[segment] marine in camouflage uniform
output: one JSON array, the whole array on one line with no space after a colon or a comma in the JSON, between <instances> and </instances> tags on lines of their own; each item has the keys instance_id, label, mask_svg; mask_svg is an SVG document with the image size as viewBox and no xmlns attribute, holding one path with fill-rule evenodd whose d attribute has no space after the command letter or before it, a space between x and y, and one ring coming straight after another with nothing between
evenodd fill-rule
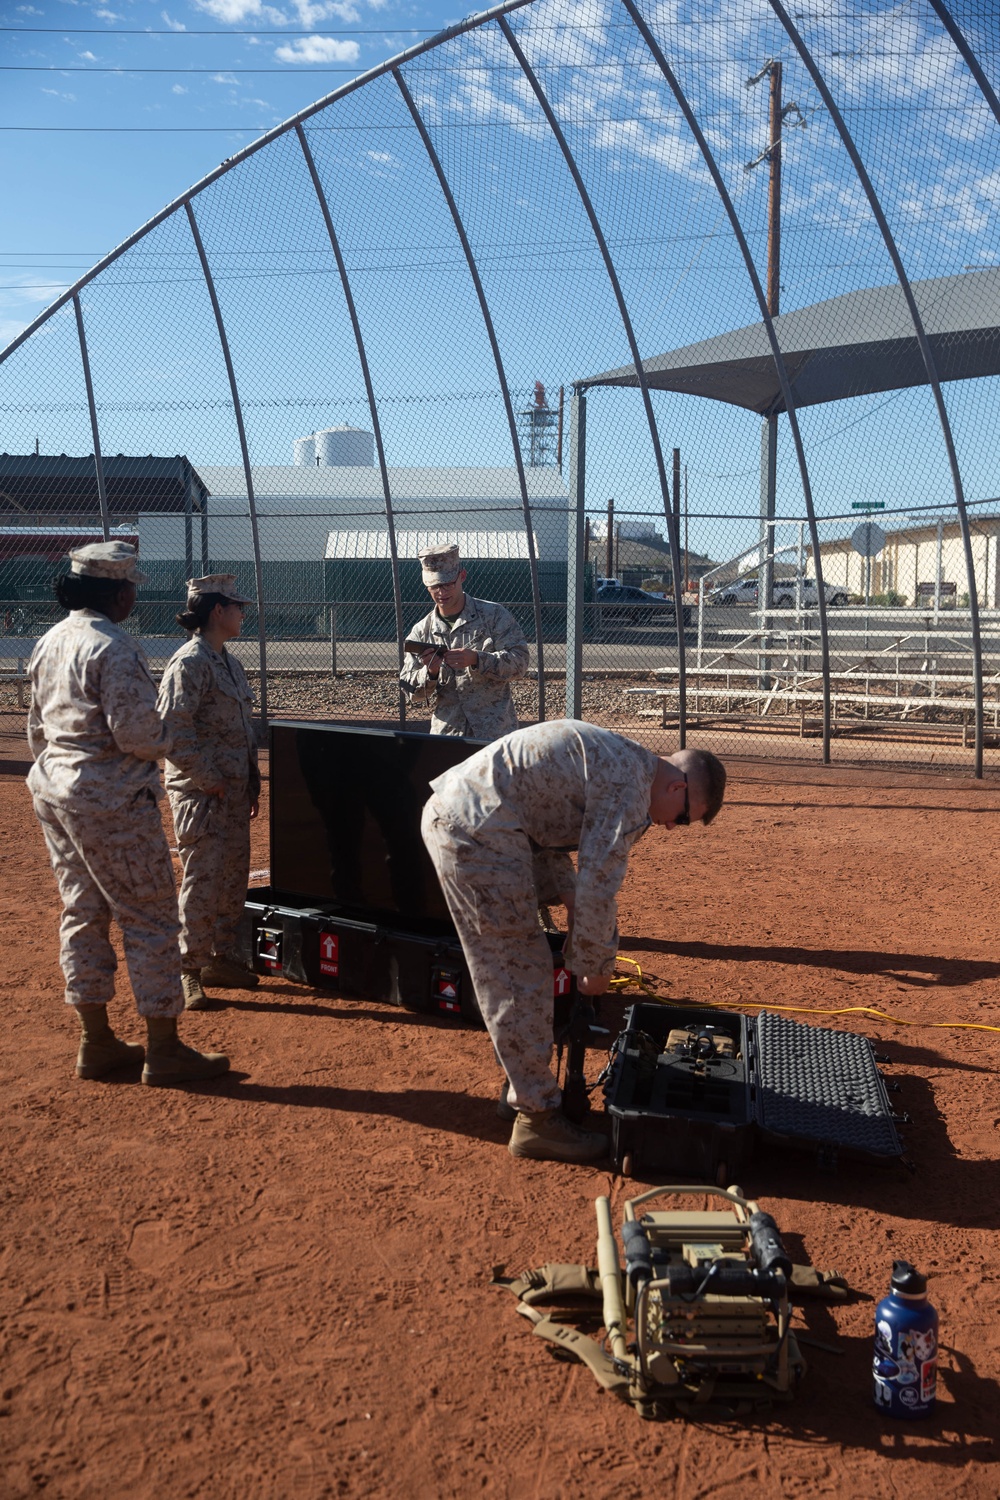
<instances>
[{"instance_id":1,"label":"marine in camouflage uniform","mask_svg":"<svg viewBox=\"0 0 1000 1500\"><path fill-rule=\"evenodd\" d=\"M510 1082L510 1103L529 1115L557 1109L562 1096L549 1066L552 1047L552 953L537 921L537 901L573 899L574 913L564 961L576 975L611 975L617 950L616 900L633 844L650 825L651 790L660 760L654 753L609 731L581 721L559 720L520 730L479 751L431 783L433 795L424 809L422 831L462 944L484 1020ZM576 877L568 851L578 850Z\"/></svg>"},{"instance_id":2,"label":"marine in camouflage uniform","mask_svg":"<svg viewBox=\"0 0 1000 1500\"><path fill-rule=\"evenodd\" d=\"M518 724L510 683L526 674L530 653L522 629L510 611L498 603L478 599L464 593L465 570L461 565L457 544L424 549L419 554L423 580L435 602L435 608L411 630L407 640L427 643L428 651L422 659L412 654L399 679L411 705L431 705L431 733L493 740L516 729Z\"/></svg>"},{"instance_id":3,"label":"marine in camouflage uniform","mask_svg":"<svg viewBox=\"0 0 1000 1500\"><path fill-rule=\"evenodd\" d=\"M117 963L108 933L112 916L121 928L127 965L138 1012L145 1017L176 1017L183 1009L178 946L178 916L172 863L157 804L162 794L156 761L168 748L168 732L156 711L156 690L140 644L100 611L84 608L74 610L39 640L30 658L31 705L28 716L28 742L35 763L27 779L63 902L60 930L60 961L65 978L67 1003L77 1007L104 1006L113 996ZM135 549L118 542L92 545L72 554L74 574L134 582L144 578L134 570Z\"/></svg>"},{"instance_id":4,"label":"marine in camouflage uniform","mask_svg":"<svg viewBox=\"0 0 1000 1500\"><path fill-rule=\"evenodd\" d=\"M200 629L170 659L160 684L159 709L170 736L165 778L183 870L179 902L181 922L180 947L183 970L187 972L206 970L214 956L231 957L237 952L249 873L251 808L258 800L261 784L252 716L253 696L242 665L224 646L216 650ZM249 602L236 592L234 575L211 575L189 581L189 607L199 596L222 596L238 606Z\"/></svg>"}]
</instances>

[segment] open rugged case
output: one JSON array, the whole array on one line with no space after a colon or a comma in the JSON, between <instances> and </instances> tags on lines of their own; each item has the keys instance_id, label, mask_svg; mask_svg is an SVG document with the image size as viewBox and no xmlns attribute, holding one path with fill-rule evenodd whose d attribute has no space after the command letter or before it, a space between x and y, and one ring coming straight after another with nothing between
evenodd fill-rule
<instances>
[{"instance_id":1,"label":"open rugged case","mask_svg":"<svg viewBox=\"0 0 1000 1500\"><path fill-rule=\"evenodd\" d=\"M843 1156L891 1163L903 1154L894 1116L870 1041L854 1033L805 1025L766 1011L755 1017L702 1007L647 1003L632 1005L604 1075L606 1109L612 1123L612 1162L623 1175L699 1177L723 1185L732 1180L758 1141L777 1142L812 1152L822 1167L832 1169Z\"/></svg>"}]
</instances>

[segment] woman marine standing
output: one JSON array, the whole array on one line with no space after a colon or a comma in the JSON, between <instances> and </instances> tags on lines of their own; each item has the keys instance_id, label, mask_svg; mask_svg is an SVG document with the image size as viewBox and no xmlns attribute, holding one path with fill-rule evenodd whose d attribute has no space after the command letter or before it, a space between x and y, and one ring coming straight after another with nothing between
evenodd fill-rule
<instances>
[{"instance_id":1,"label":"woman marine standing","mask_svg":"<svg viewBox=\"0 0 1000 1500\"><path fill-rule=\"evenodd\" d=\"M251 602L237 591L235 575L217 574L189 580L187 609L175 617L191 636L166 665L160 688L159 707L170 741L165 778L183 871L179 901L182 980L186 1009L202 1009L208 1004L204 988L255 988L258 977L236 956L250 865L249 822L256 817L261 783L252 718L252 695L243 666L225 647L240 634L245 606Z\"/></svg>"}]
</instances>

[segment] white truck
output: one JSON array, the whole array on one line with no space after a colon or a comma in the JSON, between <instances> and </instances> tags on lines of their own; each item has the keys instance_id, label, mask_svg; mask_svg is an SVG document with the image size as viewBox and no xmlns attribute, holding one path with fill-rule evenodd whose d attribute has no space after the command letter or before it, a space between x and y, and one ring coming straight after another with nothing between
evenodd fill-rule
<instances>
[{"instance_id":1,"label":"white truck","mask_svg":"<svg viewBox=\"0 0 1000 1500\"><path fill-rule=\"evenodd\" d=\"M772 606L778 608L815 608L819 601L819 593L816 580L809 578L775 579L772 594ZM706 603L722 605L745 604L756 605L758 601L758 576L754 574L738 578L726 584L720 584L706 593ZM843 588L824 584L827 606L836 607L847 605L849 601L847 592Z\"/></svg>"}]
</instances>

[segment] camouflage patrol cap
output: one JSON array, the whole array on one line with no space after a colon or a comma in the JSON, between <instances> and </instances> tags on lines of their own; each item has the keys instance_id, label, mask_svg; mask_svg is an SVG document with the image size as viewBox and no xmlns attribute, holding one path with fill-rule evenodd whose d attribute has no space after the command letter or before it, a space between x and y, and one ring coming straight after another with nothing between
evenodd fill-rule
<instances>
[{"instance_id":1,"label":"camouflage patrol cap","mask_svg":"<svg viewBox=\"0 0 1000 1500\"><path fill-rule=\"evenodd\" d=\"M149 577L137 569L137 550L132 544L117 540L90 544L69 552L72 574L79 576L110 579L139 584L147 582Z\"/></svg>"},{"instance_id":2,"label":"camouflage patrol cap","mask_svg":"<svg viewBox=\"0 0 1000 1500\"><path fill-rule=\"evenodd\" d=\"M241 594L236 587L236 576L231 574L215 574L187 580L188 602L190 606L201 596L218 593L231 602L251 605L254 601Z\"/></svg>"},{"instance_id":3,"label":"camouflage patrol cap","mask_svg":"<svg viewBox=\"0 0 1000 1500\"><path fill-rule=\"evenodd\" d=\"M422 579L424 584L428 586L451 583L457 579L462 567L458 544L438 544L418 551L418 558L422 566Z\"/></svg>"}]
</instances>

